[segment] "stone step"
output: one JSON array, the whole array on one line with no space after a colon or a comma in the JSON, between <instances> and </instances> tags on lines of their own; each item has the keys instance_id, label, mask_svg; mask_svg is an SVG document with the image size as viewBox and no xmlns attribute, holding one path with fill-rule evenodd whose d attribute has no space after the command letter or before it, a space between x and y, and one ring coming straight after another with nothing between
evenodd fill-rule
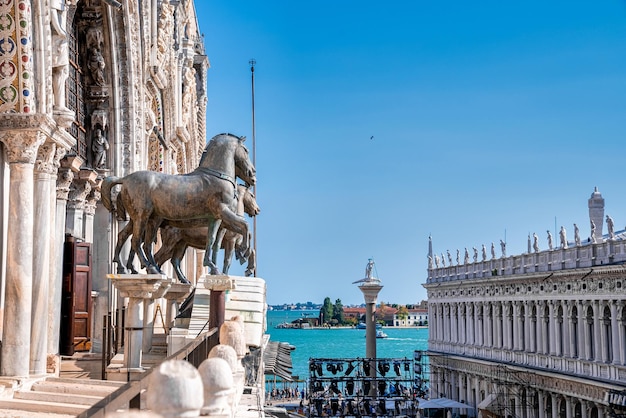
<instances>
[{"instance_id":1,"label":"stone step","mask_svg":"<svg viewBox=\"0 0 626 418\"><path fill-rule=\"evenodd\" d=\"M77 405L55 402L35 401L16 399L5 400L0 400L0 409L8 409L23 412L35 412L57 414L66 414L76 416L89 408L85 405ZM19 416L28 416L26 413Z\"/></svg>"},{"instance_id":2,"label":"stone step","mask_svg":"<svg viewBox=\"0 0 626 418\"><path fill-rule=\"evenodd\" d=\"M14 394L14 399L42 402L52 402L68 404L72 404L90 406L96 403L103 398L100 396L91 396L80 394L70 393L72 394L36 391L19 391Z\"/></svg>"},{"instance_id":3,"label":"stone step","mask_svg":"<svg viewBox=\"0 0 626 418\"><path fill-rule=\"evenodd\" d=\"M83 395L104 397L117 390L118 386L94 384L88 379L75 379L83 383L72 383L48 381L37 382L31 387L31 391L66 394L77 394L79 393Z\"/></svg>"},{"instance_id":4,"label":"stone step","mask_svg":"<svg viewBox=\"0 0 626 418\"><path fill-rule=\"evenodd\" d=\"M86 384L96 386L112 387L114 390L124 385L123 383L111 381L90 379L89 380L83 379L61 378L53 377L49 377L44 381L51 382L59 383L76 384L84 385Z\"/></svg>"}]
</instances>

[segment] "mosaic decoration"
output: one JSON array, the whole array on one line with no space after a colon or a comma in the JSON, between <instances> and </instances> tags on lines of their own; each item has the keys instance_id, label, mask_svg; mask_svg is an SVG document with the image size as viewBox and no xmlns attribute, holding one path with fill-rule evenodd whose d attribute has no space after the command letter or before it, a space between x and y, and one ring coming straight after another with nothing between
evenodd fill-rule
<instances>
[{"instance_id":1,"label":"mosaic decoration","mask_svg":"<svg viewBox=\"0 0 626 418\"><path fill-rule=\"evenodd\" d=\"M31 23L31 10L29 1L21 0L0 0L0 112L14 112L29 113L33 111L33 61L32 40L30 35Z\"/></svg>"}]
</instances>

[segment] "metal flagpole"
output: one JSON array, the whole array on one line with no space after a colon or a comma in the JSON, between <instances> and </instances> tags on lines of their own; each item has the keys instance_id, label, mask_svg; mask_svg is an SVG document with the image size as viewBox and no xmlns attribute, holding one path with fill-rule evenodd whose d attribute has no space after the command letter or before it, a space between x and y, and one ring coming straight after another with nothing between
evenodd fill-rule
<instances>
[{"instance_id":1,"label":"metal flagpole","mask_svg":"<svg viewBox=\"0 0 626 418\"><path fill-rule=\"evenodd\" d=\"M256 169L256 141L255 118L255 94L254 71L254 67L256 63L256 59L250 59L249 63L251 71L251 90L252 112L252 163ZM253 277L257 277L258 254L257 249L257 222L256 215L253 219L253 247L255 254L255 265L253 275ZM256 198L258 199L256 188L256 184L253 188L253 192Z\"/></svg>"}]
</instances>

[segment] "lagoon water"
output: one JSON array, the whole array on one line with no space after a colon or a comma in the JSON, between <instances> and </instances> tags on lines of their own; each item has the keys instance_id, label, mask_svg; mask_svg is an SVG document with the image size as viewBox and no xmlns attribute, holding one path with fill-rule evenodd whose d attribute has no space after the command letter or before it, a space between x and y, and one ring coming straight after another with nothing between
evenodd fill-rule
<instances>
[{"instance_id":1,"label":"lagoon water","mask_svg":"<svg viewBox=\"0 0 626 418\"><path fill-rule=\"evenodd\" d=\"M365 330L347 328L327 329L275 329L276 325L285 322L290 322L301 317L305 314L311 317L316 317L320 311L268 311L267 318L267 332L270 336L270 341L289 343L297 348L291 352L293 367L293 375L305 380L308 376L308 363L310 358L348 358L365 357L366 352L365 341ZM400 328L386 327L382 330L389 336L384 339L377 339L377 357L392 358L412 358L415 350L427 350L428 328Z\"/></svg>"}]
</instances>

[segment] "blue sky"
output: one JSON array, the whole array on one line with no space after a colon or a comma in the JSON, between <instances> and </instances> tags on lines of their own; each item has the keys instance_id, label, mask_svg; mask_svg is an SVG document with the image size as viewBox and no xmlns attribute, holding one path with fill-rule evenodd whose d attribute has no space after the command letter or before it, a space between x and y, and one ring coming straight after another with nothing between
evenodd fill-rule
<instances>
[{"instance_id":1,"label":"blue sky","mask_svg":"<svg viewBox=\"0 0 626 418\"><path fill-rule=\"evenodd\" d=\"M207 138L226 131L252 138L250 58L256 59L255 78L257 197L262 211L257 220L258 275L267 281L269 303L321 301L327 296L347 304L364 302L354 281L362 278L368 258L372 257L384 286L378 301L407 304L424 300L429 233L436 253L486 245L506 238L508 255L525 252L528 233L537 232L545 249L545 230L564 225L573 238L573 222L581 227L581 236L589 236L587 200L598 186L618 230L626 227L626 198L622 157L626 150L626 1L615 1L409 1L325 0L313 1L198 1L196 7L210 65L208 80ZM231 274L242 274L243 268L233 266Z\"/></svg>"}]
</instances>

